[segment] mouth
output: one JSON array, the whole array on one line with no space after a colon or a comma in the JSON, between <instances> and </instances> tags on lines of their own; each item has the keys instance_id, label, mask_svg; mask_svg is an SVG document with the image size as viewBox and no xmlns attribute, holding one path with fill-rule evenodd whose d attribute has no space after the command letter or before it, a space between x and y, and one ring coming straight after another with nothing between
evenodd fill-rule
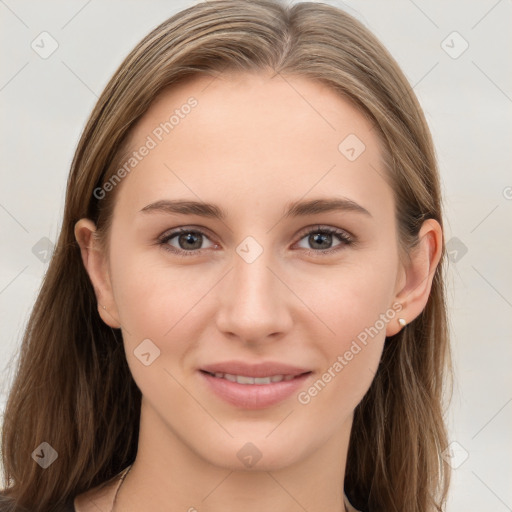
<instances>
[{"instance_id":1,"label":"mouth","mask_svg":"<svg viewBox=\"0 0 512 512\"><path fill-rule=\"evenodd\" d=\"M206 384L207 391L214 394L225 402L238 408L249 409L263 409L279 404L298 392L314 372L310 370L277 363L263 363L252 365L234 361L204 366L198 372Z\"/></svg>"},{"instance_id":2,"label":"mouth","mask_svg":"<svg viewBox=\"0 0 512 512\"><path fill-rule=\"evenodd\" d=\"M239 384L257 384L255 385L271 384L274 382L280 382L295 379L298 375L272 375L269 377L250 377L247 375L233 375L230 373L223 373L217 372L213 373L209 372L204 372L204 370L200 370L209 375L218 379L225 379L230 381L228 382L236 382Z\"/></svg>"},{"instance_id":3,"label":"mouth","mask_svg":"<svg viewBox=\"0 0 512 512\"><path fill-rule=\"evenodd\" d=\"M236 375L227 373L217 372L214 373L201 370L204 373L216 378L223 379L243 385L265 385L285 381L289 381L312 372L305 372L297 375L289 374L285 375L283 374L273 375L266 377L254 377L243 375Z\"/></svg>"}]
</instances>

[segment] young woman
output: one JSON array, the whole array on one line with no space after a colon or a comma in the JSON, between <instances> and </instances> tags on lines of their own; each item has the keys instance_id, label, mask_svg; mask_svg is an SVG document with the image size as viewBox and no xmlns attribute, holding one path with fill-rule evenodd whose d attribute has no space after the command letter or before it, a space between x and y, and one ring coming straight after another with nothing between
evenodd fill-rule
<instances>
[{"instance_id":1,"label":"young woman","mask_svg":"<svg viewBox=\"0 0 512 512\"><path fill-rule=\"evenodd\" d=\"M408 82L389 53L358 21L334 7L318 3L281 4L270 0L202 2L171 17L143 39L121 65L99 99L81 137L70 172L60 238L25 333L17 377L8 400L3 427L2 450L5 479L1 510L143 511L341 511L430 512L444 510L449 482L449 468L440 455L447 445L442 398L450 367L443 275L444 252L440 186L431 137L421 109Z\"/></svg>"}]
</instances>

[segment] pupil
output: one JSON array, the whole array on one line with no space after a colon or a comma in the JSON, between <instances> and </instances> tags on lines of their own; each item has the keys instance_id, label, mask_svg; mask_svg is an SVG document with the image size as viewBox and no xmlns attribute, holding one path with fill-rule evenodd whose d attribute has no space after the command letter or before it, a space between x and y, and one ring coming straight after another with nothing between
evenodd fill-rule
<instances>
[{"instance_id":1,"label":"pupil","mask_svg":"<svg viewBox=\"0 0 512 512\"><path fill-rule=\"evenodd\" d=\"M200 239L195 235L191 233L188 233L180 236L180 242L182 239L182 237L184 237L186 242L186 244L190 244L188 248L199 248L201 244L196 241L196 246L192 247L191 247L190 242L193 246L194 244L194 239L195 237L198 241Z\"/></svg>"},{"instance_id":2,"label":"pupil","mask_svg":"<svg viewBox=\"0 0 512 512\"><path fill-rule=\"evenodd\" d=\"M325 243L326 241L328 246L332 235L328 234L315 234L314 236L313 234L313 239L314 243L317 243L319 240L320 238L320 244L322 243L322 239ZM327 247L323 247L321 248L325 248Z\"/></svg>"}]
</instances>

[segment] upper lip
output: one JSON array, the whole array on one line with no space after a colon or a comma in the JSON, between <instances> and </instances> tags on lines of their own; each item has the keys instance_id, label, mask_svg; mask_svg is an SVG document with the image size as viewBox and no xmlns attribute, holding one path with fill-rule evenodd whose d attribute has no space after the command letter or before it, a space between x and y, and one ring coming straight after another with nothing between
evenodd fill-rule
<instances>
[{"instance_id":1,"label":"upper lip","mask_svg":"<svg viewBox=\"0 0 512 512\"><path fill-rule=\"evenodd\" d=\"M240 361L226 361L203 366L199 369L210 373L220 373L253 377L268 377L278 375L291 375L296 376L311 371L306 368L297 367L277 362L263 362L255 364L251 364Z\"/></svg>"}]
</instances>

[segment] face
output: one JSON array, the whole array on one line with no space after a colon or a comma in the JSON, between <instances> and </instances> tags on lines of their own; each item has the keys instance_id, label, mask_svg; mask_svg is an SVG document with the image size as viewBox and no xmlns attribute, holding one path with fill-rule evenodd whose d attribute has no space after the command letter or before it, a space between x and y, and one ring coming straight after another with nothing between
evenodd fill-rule
<instances>
[{"instance_id":1,"label":"face","mask_svg":"<svg viewBox=\"0 0 512 512\"><path fill-rule=\"evenodd\" d=\"M353 412L372 382L385 341L398 317L395 296L402 283L392 191L383 178L382 152L377 135L360 112L325 86L304 78L249 74L223 74L220 78L199 77L163 92L133 130L129 147L138 153L118 187L111 231L107 267L112 292L101 299L108 304L106 321L121 325L128 364L143 397L143 413L172 439L204 460L224 468L240 467L242 454L261 454L260 468L274 469L298 462L350 429ZM338 208L326 208L327 201L339 200ZM194 208L177 202L199 202Z\"/></svg>"}]
</instances>

